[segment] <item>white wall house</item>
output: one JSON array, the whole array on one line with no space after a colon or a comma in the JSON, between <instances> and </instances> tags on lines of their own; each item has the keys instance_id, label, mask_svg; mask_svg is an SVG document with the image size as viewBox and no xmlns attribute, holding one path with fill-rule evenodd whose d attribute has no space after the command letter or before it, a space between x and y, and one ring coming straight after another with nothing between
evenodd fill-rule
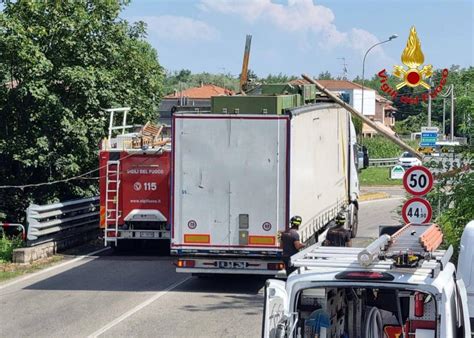
<instances>
[{"instance_id":1,"label":"white wall house","mask_svg":"<svg viewBox=\"0 0 474 338\"><path fill-rule=\"evenodd\" d=\"M331 91L341 93L346 93L349 97L349 104L353 107L360 112L362 112L362 86L347 80L318 80L318 82ZM372 89L365 87L363 91L364 101L363 115L370 117L375 116L376 106L376 91Z\"/></svg>"}]
</instances>

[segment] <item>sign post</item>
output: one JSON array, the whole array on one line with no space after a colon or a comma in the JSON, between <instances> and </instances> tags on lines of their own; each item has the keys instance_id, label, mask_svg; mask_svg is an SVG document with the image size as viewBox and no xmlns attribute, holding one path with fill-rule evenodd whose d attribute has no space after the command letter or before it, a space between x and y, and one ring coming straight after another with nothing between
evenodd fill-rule
<instances>
[{"instance_id":1,"label":"sign post","mask_svg":"<svg viewBox=\"0 0 474 338\"><path fill-rule=\"evenodd\" d=\"M430 204L426 199L421 197L425 195L432 189L433 183L433 177L430 171L426 167L420 166L414 166L407 170L403 178L403 185L408 193L415 196L405 202L402 208L402 217L406 223L418 224L422 224L430 222L432 217L432 208Z\"/></svg>"}]
</instances>

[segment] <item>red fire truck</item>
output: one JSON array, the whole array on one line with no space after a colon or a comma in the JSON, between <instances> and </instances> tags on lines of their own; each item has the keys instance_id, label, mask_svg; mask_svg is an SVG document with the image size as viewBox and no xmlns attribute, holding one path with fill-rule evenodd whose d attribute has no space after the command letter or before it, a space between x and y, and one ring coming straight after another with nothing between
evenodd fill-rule
<instances>
[{"instance_id":1,"label":"red fire truck","mask_svg":"<svg viewBox=\"0 0 474 338\"><path fill-rule=\"evenodd\" d=\"M166 127L148 123L144 126L135 126L126 124L129 108L106 109L110 114L109 132L108 137L101 142L99 154L100 176L100 226L104 231L104 244L119 249L133 240L170 240L170 164L171 140L165 136ZM115 125L113 120L122 114L122 125ZM169 242L160 244L164 248L169 248Z\"/></svg>"}]
</instances>

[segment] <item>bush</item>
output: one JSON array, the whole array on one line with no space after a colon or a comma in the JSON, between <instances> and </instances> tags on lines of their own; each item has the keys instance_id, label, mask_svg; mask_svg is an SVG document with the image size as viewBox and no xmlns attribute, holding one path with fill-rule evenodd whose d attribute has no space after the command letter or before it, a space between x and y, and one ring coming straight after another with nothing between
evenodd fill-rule
<instances>
[{"instance_id":1,"label":"bush","mask_svg":"<svg viewBox=\"0 0 474 338\"><path fill-rule=\"evenodd\" d=\"M373 138L364 138L360 140L361 145L366 146L369 152L369 158L390 158L399 157L403 151L402 149L391 141L381 136L377 136ZM419 146L417 141L406 141L409 145L415 149Z\"/></svg>"},{"instance_id":2,"label":"bush","mask_svg":"<svg viewBox=\"0 0 474 338\"><path fill-rule=\"evenodd\" d=\"M474 219L474 179L474 154L471 149L471 152L466 153L463 160L464 164L463 168L443 168L450 172L441 175L437 175L436 183L434 189L429 193L427 197L433 207L434 219L442 228L444 235L444 242L446 247L452 245L454 249L453 262L457 261L461 236L467 223Z\"/></svg>"},{"instance_id":3,"label":"bush","mask_svg":"<svg viewBox=\"0 0 474 338\"><path fill-rule=\"evenodd\" d=\"M12 260L13 250L17 248L19 248L23 246L23 242L21 238L19 237L15 237L11 239L9 239L5 236L4 236L0 238L0 262L11 262Z\"/></svg>"}]
</instances>

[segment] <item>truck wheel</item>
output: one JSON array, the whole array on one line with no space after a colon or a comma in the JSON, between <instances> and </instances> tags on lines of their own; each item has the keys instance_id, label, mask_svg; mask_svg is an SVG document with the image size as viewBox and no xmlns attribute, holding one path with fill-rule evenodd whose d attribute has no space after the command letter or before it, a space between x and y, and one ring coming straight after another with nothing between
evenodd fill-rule
<instances>
[{"instance_id":1,"label":"truck wheel","mask_svg":"<svg viewBox=\"0 0 474 338\"><path fill-rule=\"evenodd\" d=\"M159 241L154 240L154 242L158 242L159 247L158 248L159 255L166 256L170 256L170 240L166 239L164 240L157 240Z\"/></svg>"},{"instance_id":2,"label":"truck wheel","mask_svg":"<svg viewBox=\"0 0 474 338\"><path fill-rule=\"evenodd\" d=\"M351 203L349 207L349 221L351 233L351 238L355 238L357 234L358 228L358 207L356 204L352 203Z\"/></svg>"},{"instance_id":3,"label":"truck wheel","mask_svg":"<svg viewBox=\"0 0 474 338\"><path fill-rule=\"evenodd\" d=\"M118 253L122 251L120 250L123 249L118 243L111 243L110 246L114 253Z\"/></svg>"},{"instance_id":4,"label":"truck wheel","mask_svg":"<svg viewBox=\"0 0 474 338\"><path fill-rule=\"evenodd\" d=\"M135 243L130 243L130 241L124 240L120 241L117 241L117 243L111 243L111 247L114 252L117 253L121 253L133 250L133 244Z\"/></svg>"}]
</instances>

